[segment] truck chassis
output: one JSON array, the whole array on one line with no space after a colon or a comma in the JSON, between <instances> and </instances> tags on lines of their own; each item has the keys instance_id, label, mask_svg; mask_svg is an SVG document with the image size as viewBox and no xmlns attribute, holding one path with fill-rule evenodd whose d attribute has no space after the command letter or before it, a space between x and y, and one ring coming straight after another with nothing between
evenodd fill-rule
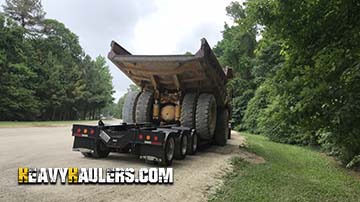
<instances>
[{"instance_id":1,"label":"truck chassis","mask_svg":"<svg viewBox=\"0 0 360 202\"><path fill-rule=\"evenodd\" d=\"M163 166L171 166L173 159L181 159L185 158L186 154L195 154L197 147L197 137L194 129L172 125L162 126L160 127L149 124L128 124L124 123L119 125L106 125L100 120L98 126L83 125L73 124L72 135L74 136L73 151L80 151L85 157L100 158L106 158L110 152L132 153L147 161L157 163Z\"/></svg>"}]
</instances>

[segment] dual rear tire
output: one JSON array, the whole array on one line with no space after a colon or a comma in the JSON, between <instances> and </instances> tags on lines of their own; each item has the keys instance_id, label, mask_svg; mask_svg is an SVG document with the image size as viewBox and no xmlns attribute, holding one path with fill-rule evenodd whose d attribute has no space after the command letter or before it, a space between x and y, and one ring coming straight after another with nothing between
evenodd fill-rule
<instances>
[{"instance_id":1,"label":"dual rear tire","mask_svg":"<svg viewBox=\"0 0 360 202\"><path fill-rule=\"evenodd\" d=\"M222 146L226 145L227 139L229 136L228 121L229 123L229 110L226 108L217 108L216 100L214 95L205 93L198 96L195 93L185 94L183 101L181 115L181 125L187 127L196 129L196 142L199 139L208 141L214 139L215 144ZM190 141L194 141L193 137Z\"/></svg>"},{"instance_id":2,"label":"dual rear tire","mask_svg":"<svg viewBox=\"0 0 360 202\"><path fill-rule=\"evenodd\" d=\"M162 158L162 162L159 164L162 166L169 166L171 165L175 155L175 138L172 136L168 136L168 137L165 142L164 151L164 153Z\"/></svg>"},{"instance_id":3,"label":"dual rear tire","mask_svg":"<svg viewBox=\"0 0 360 202\"><path fill-rule=\"evenodd\" d=\"M188 136L186 134L182 134L180 137L176 138L175 151L175 159L177 160L181 160L185 158L187 153L188 143Z\"/></svg>"},{"instance_id":4,"label":"dual rear tire","mask_svg":"<svg viewBox=\"0 0 360 202\"><path fill-rule=\"evenodd\" d=\"M126 95L122 111L122 118L124 123L144 123L151 122L152 120L152 116L153 98L153 92L151 91L144 91L142 92L130 92Z\"/></svg>"}]
</instances>

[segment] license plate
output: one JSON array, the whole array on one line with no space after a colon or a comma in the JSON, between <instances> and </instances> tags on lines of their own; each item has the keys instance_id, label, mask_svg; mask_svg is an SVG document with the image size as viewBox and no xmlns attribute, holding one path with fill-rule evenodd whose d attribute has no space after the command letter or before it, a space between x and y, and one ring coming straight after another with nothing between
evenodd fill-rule
<instances>
[{"instance_id":1,"label":"license plate","mask_svg":"<svg viewBox=\"0 0 360 202\"><path fill-rule=\"evenodd\" d=\"M103 131L101 131L99 137L100 135L100 139L101 137L106 143L112 138L110 136Z\"/></svg>"}]
</instances>

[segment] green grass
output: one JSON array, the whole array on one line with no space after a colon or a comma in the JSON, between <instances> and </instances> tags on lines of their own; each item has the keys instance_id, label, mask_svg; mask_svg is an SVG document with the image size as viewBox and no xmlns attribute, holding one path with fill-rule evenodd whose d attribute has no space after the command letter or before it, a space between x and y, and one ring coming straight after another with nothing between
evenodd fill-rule
<instances>
[{"instance_id":1,"label":"green grass","mask_svg":"<svg viewBox=\"0 0 360 202\"><path fill-rule=\"evenodd\" d=\"M210 201L360 201L360 179L359 175L340 167L337 163L321 153L308 148L276 143L270 141L265 137L241 133L246 137L248 146L248 151L263 157L267 162L263 164L251 164L239 158L233 158L234 172L227 174L224 185L212 196L210 197Z\"/></svg>"},{"instance_id":2,"label":"green grass","mask_svg":"<svg viewBox=\"0 0 360 202\"><path fill-rule=\"evenodd\" d=\"M80 120L74 120L72 121L0 121L0 128L19 127L45 127L70 125L76 123L92 122L96 123L98 121Z\"/></svg>"}]
</instances>

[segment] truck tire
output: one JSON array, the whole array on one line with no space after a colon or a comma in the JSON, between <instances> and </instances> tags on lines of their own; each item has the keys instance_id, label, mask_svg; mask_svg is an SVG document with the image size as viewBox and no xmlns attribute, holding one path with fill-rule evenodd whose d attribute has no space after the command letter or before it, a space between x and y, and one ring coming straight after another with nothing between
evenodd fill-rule
<instances>
[{"instance_id":1,"label":"truck tire","mask_svg":"<svg viewBox=\"0 0 360 202\"><path fill-rule=\"evenodd\" d=\"M174 137L170 136L166 139L164 150L164 156L163 154L162 162L159 164L162 166L169 166L171 165L174 158L175 148L175 141Z\"/></svg>"},{"instance_id":2,"label":"truck tire","mask_svg":"<svg viewBox=\"0 0 360 202\"><path fill-rule=\"evenodd\" d=\"M92 157L97 158L104 158L108 156L110 152L109 148L101 141L97 141L96 144L96 146L94 150L94 153L92 153Z\"/></svg>"},{"instance_id":3,"label":"truck tire","mask_svg":"<svg viewBox=\"0 0 360 202\"><path fill-rule=\"evenodd\" d=\"M180 120L181 126L188 127L192 129L196 128L195 127L195 113L197 101L197 94L193 93L189 93L185 95L182 102L181 111L181 115Z\"/></svg>"},{"instance_id":4,"label":"truck tire","mask_svg":"<svg viewBox=\"0 0 360 202\"><path fill-rule=\"evenodd\" d=\"M215 144L219 145L220 146L225 146L227 142L227 140L229 136L229 114L228 109L223 109L219 111L217 119L217 123L215 132L214 136Z\"/></svg>"},{"instance_id":5,"label":"truck tire","mask_svg":"<svg viewBox=\"0 0 360 202\"><path fill-rule=\"evenodd\" d=\"M192 134L189 139L188 142L187 154L192 155L193 155L197 152L198 142L198 137L196 131L195 132L193 129Z\"/></svg>"},{"instance_id":6,"label":"truck tire","mask_svg":"<svg viewBox=\"0 0 360 202\"><path fill-rule=\"evenodd\" d=\"M142 123L151 122L152 120L152 111L154 99L153 98L153 92L151 91L143 91L139 96L137 101L136 108L136 112L135 119L136 123Z\"/></svg>"},{"instance_id":7,"label":"truck tire","mask_svg":"<svg viewBox=\"0 0 360 202\"><path fill-rule=\"evenodd\" d=\"M187 153L188 141L188 137L187 135L183 135L180 137L175 139L175 149L174 158L177 160L181 160L185 158Z\"/></svg>"},{"instance_id":8,"label":"truck tire","mask_svg":"<svg viewBox=\"0 0 360 202\"><path fill-rule=\"evenodd\" d=\"M125 98L123 107L122 112L122 118L124 123L134 123L135 121L135 115L137 99L138 99L140 93L138 92L129 92L126 96Z\"/></svg>"},{"instance_id":9,"label":"truck tire","mask_svg":"<svg viewBox=\"0 0 360 202\"><path fill-rule=\"evenodd\" d=\"M201 94L198 99L197 101L196 112L196 130L200 138L205 140L209 140L213 138L216 125L217 109L215 97L211 94Z\"/></svg>"},{"instance_id":10,"label":"truck tire","mask_svg":"<svg viewBox=\"0 0 360 202\"><path fill-rule=\"evenodd\" d=\"M87 158L91 158L92 157L92 153L88 152L81 152L82 155Z\"/></svg>"}]
</instances>

